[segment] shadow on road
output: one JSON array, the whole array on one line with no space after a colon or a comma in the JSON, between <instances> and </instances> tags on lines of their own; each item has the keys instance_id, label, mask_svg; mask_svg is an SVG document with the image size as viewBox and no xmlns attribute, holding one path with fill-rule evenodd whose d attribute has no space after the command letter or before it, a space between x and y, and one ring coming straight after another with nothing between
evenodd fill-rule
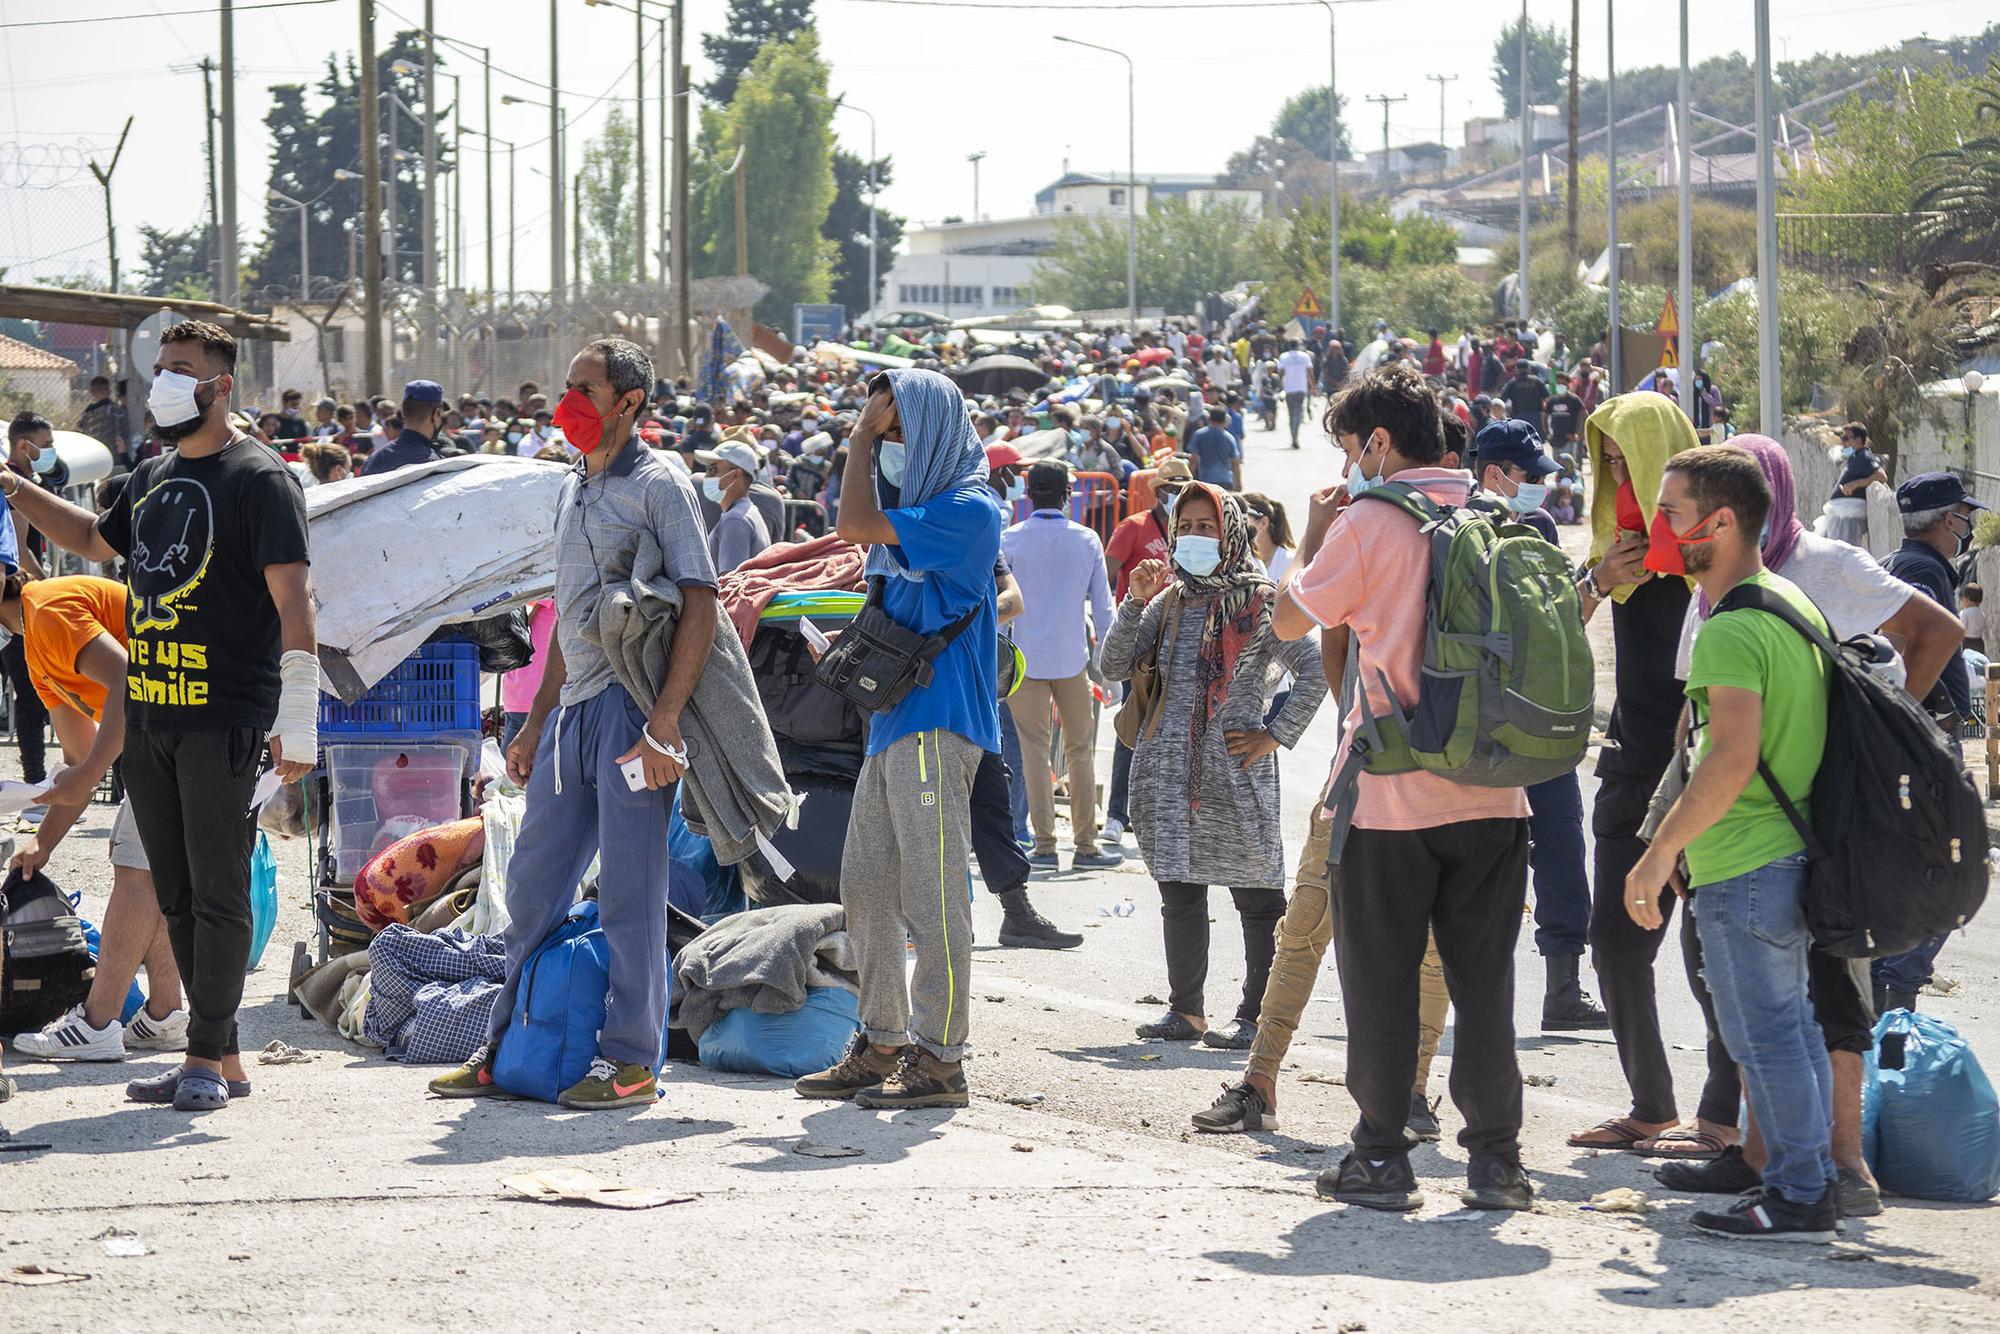
<instances>
[{"instance_id":1,"label":"shadow on road","mask_svg":"<svg viewBox=\"0 0 2000 1334\"><path fill-rule=\"evenodd\" d=\"M1282 1250L1275 1254L1240 1251L1211 1251L1204 1258L1257 1275L1287 1278L1355 1276L1424 1284L1450 1283L1518 1277L1548 1268L1552 1253L1541 1245L1509 1242L1496 1235L1507 1215L1460 1211L1430 1218L1373 1212L1349 1206L1335 1206L1296 1225L1281 1242ZM1356 1244L1370 1235L1384 1244Z\"/></svg>"}]
</instances>

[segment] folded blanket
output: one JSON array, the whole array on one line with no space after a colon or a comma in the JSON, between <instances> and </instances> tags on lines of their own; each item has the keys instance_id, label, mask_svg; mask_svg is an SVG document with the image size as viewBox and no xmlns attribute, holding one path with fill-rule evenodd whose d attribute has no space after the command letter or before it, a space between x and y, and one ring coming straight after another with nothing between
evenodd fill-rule
<instances>
[{"instance_id":1,"label":"folded blanket","mask_svg":"<svg viewBox=\"0 0 2000 1334\"><path fill-rule=\"evenodd\" d=\"M718 579L718 600L723 611L734 624L741 642L747 646L753 642L761 613L779 593L811 591L864 591L862 549L831 534L804 542L775 544Z\"/></svg>"},{"instance_id":2,"label":"folded blanket","mask_svg":"<svg viewBox=\"0 0 2000 1334\"><path fill-rule=\"evenodd\" d=\"M809 987L834 986L857 992L858 978L844 924L844 910L838 905L783 905L740 912L717 922L682 948L674 960L676 1011L671 1023L697 1039L723 1012L744 1007L763 1014L787 1013L804 1005Z\"/></svg>"}]
</instances>

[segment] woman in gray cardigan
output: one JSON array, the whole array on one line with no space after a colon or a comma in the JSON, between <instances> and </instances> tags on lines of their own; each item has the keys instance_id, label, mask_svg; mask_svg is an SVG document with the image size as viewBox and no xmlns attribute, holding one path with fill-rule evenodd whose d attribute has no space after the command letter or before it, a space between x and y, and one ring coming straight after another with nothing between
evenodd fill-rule
<instances>
[{"instance_id":1,"label":"woman in gray cardigan","mask_svg":"<svg viewBox=\"0 0 2000 1334\"><path fill-rule=\"evenodd\" d=\"M1246 514L1237 498L1212 485L1194 482L1183 491L1174 506L1173 570L1155 559L1138 565L1102 648L1101 669L1110 680L1129 680L1136 664L1157 655L1161 684L1159 700L1134 747L1130 809L1142 853L1160 888L1170 991L1168 1014L1138 1028L1138 1035L1242 1050L1251 1046L1274 950L1274 930L1286 904L1277 747L1295 745L1327 692L1314 635L1288 644L1275 639L1269 623L1275 588L1253 556ZM1204 1002L1209 936L1208 889L1212 884L1229 886L1242 923L1246 971L1241 1003L1227 1029L1209 1029ZM1296 678L1289 697L1266 725L1273 683L1288 671Z\"/></svg>"}]
</instances>

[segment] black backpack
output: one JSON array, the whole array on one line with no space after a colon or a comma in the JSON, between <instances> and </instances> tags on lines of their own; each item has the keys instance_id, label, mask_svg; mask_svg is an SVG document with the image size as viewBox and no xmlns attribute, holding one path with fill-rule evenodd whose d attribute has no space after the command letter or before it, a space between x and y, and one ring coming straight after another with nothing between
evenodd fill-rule
<instances>
[{"instance_id":1,"label":"black backpack","mask_svg":"<svg viewBox=\"0 0 2000 1334\"><path fill-rule=\"evenodd\" d=\"M96 961L85 938L82 924L64 893L40 871L25 879L17 867L0 884L0 988L0 1037L33 1031L60 1017L87 997L96 969Z\"/></svg>"},{"instance_id":2,"label":"black backpack","mask_svg":"<svg viewBox=\"0 0 2000 1334\"><path fill-rule=\"evenodd\" d=\"M1759 773L1805 842L1809 862L1806 907L1811 934L1821 949L1840 958L1872 958L1904 953L1931 937L1965 926L1986 896L1988 835L1978 790L1945 735L1908 693L1870 672L1863 649L1836 645L1778 594L1744 583L1723 598L1715 611L1758 610L1782 619L1814 645L1830 664L1827 743L1814 787L1810 827L1760 757Z\"/></svg>"}]
</instances>

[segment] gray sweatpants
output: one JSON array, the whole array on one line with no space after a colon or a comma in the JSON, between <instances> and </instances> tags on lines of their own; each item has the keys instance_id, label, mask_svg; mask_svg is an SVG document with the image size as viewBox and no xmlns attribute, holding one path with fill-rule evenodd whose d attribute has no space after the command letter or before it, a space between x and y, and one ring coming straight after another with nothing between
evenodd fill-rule
<instances>
[{"instance_id":1,"label":"gray sweatpants","mask_svg":"<svg viewBox=\"0 0 2000 1334\"><path fill-rule=\"evenodd\" d=\"M962 1058L968 1026L971 950L969 887L970 792L983 749L956 732L933 730L901 738L865 761L856 783L841 867L841 898L860 974L859 1016L870 1041L885 1045L916 1044L948 1063ZM906 938L915 945L915 969L906 986Z\"/></svg>"}]
</instances>

